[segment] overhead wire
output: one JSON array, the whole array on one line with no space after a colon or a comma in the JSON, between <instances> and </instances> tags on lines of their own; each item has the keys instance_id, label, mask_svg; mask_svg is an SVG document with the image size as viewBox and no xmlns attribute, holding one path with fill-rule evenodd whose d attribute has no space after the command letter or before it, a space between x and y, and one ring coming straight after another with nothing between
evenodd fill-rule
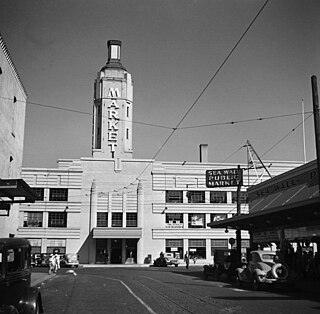
<instances>
[{"instance_id":1,"label":"overhead wire","mask_svg":"<svg viewBox=\"0 0 320 314\"><path fill-rule=\"evenodd\" d=\"M176 128L178 130L190 129L197 128L227 125L231 124L232 125L242 123L250 122L267 120L301 115L299 111L298 113L285 114L263 117L246 119L244 120L238 120L221 122L208 124L191 126L181 127ZM83 111L66 108L56 106L33 102L27 101L26 103L28 104L54 109L75 113L91 116L93 116L93 113L85 112ZM137 124L160 128L169 129L171 130L175 128L168 126L160 125L155 124L137 121L132 120L132 123ZM0 98L13 101L13 99L11 98L0 96ZM126 121L128 120L119 119L119 121ZM100 116L107 118L104 114ZM305 114L312 113L310 112L305 112ZM22 101L17 99L17 101L23 102Z\"/></svg>"},{"instance_id":2,"label":"overhead wire","mask_svg":"<svg viewBox=\"0 0 320 314\"><path fill-rule=\"evenodd\" d=\"M186 112L182 117L176 126L171 132L164 142L154 155L153 157L148 164L142 171L139 175L136 180L144 173L151 163L158 155L162 150L164 146L165 146L182 123L188 115L198 102L201 97L205 92L212 82L216 77L224 66L236 49L242 40L248 32L256 20L262 12L266 6L269 1L270 0L266 0L264 4L261 7L258 12L253 19L249 24L239 39L229 52L221 64L215 72L211 78Z\"/></svg>"}]
</instances>

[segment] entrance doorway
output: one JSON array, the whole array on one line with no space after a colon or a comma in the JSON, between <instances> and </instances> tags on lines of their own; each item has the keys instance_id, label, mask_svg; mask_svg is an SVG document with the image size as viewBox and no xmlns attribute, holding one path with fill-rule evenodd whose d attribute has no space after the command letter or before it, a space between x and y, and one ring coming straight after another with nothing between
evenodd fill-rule
<instances>
[{"instance_id":1,"label":"entrance doorway","mask_svg":"<svg viewBox=\"0 0 320 314\"><path fill-rule=\"evenodd\" d=\"M109 258L107 250L107 240L105 239L97 239L96 242L96 263L99 264L104 264L108 263L108 258Z\"/></svg>"},{"instance_id":2,"label":"entrance doorway","mask_svg":"<svg viewBox=\"0 0 320 314\"><path fill-rule=\"evenodd\" d=\"M111 239L111 264L121 264L122 262L122 239Z\"/></svg>"}]
</instances>

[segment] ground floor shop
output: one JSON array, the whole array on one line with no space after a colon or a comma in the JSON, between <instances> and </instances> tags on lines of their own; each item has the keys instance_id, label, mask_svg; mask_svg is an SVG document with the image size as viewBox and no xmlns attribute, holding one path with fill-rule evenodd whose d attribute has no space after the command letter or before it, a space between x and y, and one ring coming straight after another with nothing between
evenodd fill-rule
<instances>
[{"instance_id":1,"label":"ground floor shop","mask_svg":"<svg viewBox=\"0 0 320 314\"><path fill-rule=\"evenodd\" d=\"M298 277L307 277L320 279L320 259L319 255L320 247L320 200L319 193L318 174L316 160L307 164L280 175L248 189L249 203L249 214L238 216L219 222L210 223L210 227L235 229L240 230L248 230L250 235L250 249L274 249L278 251L283 260Z\"/></svg>"}]
</instances>

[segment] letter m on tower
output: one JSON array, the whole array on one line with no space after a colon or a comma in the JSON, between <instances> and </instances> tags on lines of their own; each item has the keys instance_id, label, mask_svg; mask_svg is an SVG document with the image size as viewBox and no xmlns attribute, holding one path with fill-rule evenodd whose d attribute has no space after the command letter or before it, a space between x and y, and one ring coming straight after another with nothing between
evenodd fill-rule
<instances>
[{"instance_id":1,"label":"letter m on tower","mask_svg":"<svg viewBox=\"0 0 320 314\"><path fill-rule=\"evenodd\" d=\"M111 98L116 98L120 97L120 93L118 88L114 88L113 87L109 88L108 96L106 97Z\"/></svg>"}]
</instances>

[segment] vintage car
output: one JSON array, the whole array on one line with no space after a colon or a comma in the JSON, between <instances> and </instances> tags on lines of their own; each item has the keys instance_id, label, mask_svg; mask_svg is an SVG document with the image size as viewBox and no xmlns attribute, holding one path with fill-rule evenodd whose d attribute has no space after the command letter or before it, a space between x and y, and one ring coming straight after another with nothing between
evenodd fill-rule
<instances>
[{"instance_id":1,"label":"vintage car","mask_svg":"<svg viewBox=\"0 0 320 314\"><path fill-rule=\"evenodd\" d=\"M60 260L60 266L63 267L76 267L76 269L79 265L79 259L78 254L74 253L66 253L68 254L64 254Z\"/></svg>"},{"instance_id":2,"label":"vintage car","mask_svg":"<svg viewBox=\"0 0 320 314\"><path fill-rule=\"evenodd\" d=\"M162 256L158 257L158 258L154 260L153 266L158 267L167 267L167 260L163 257L165 256Z\"/></svg>"},{"instance_id":3,"label":"vintage car","mask_svg":"<svg viewBox=\"0 0 320 314\"><path fill-rule=\"evenodd\" d=\"M281 262L278 255L278 252L274 251L269 251L257 250L250 252L247 266L245 266L236 269L236 282L238 286L241 286L243 282L249 282L252 284L253 290L258 290L262 284L281 283L287 283L289 278L289 271L288 267Z\"/></svg>"},{"instance_id":4,"label":"vintage car","mask_svg":"<svg viewBox=\"0 0 320 314\"><path fill-rule=\"evenodd\" d=\"M246 264L246 260L245 255L241 256L241 261L237 258L238 254L236 250L230 250L226 249L226 250L220 249L222 250L217 250L214 254L214 264L204 265L203 268L203 275L205 280L209 280L207 279L211 276L213 280L224 280L228 279L231 280L235 279L236 271L237 268L241 267Z\"/></svg>"},{"instance_id":5,"label":"vintage car","mask_svg":"<svg viewBox=\"0 0 320 314\"><path fill-rule=\"evenodd\" d=\"M39 288L35 287L31 287L31 247L28 240L19 238L2 238L0 241L0 313L29 314L34 314L43 313L43 310L41 294Z\"/></svg>"},{"instance_id":6,"label":"vintage car","mask_svg":"<svg viewBox=\"0 0 320 314\"><path fill-rule=\"evenodd\" d=\"M177 258L175 258L173 253L164 253L164 258L166 259L167 265L175 265L173 266L178 267L179 262Z\"/></svg>"}]
</instances>

